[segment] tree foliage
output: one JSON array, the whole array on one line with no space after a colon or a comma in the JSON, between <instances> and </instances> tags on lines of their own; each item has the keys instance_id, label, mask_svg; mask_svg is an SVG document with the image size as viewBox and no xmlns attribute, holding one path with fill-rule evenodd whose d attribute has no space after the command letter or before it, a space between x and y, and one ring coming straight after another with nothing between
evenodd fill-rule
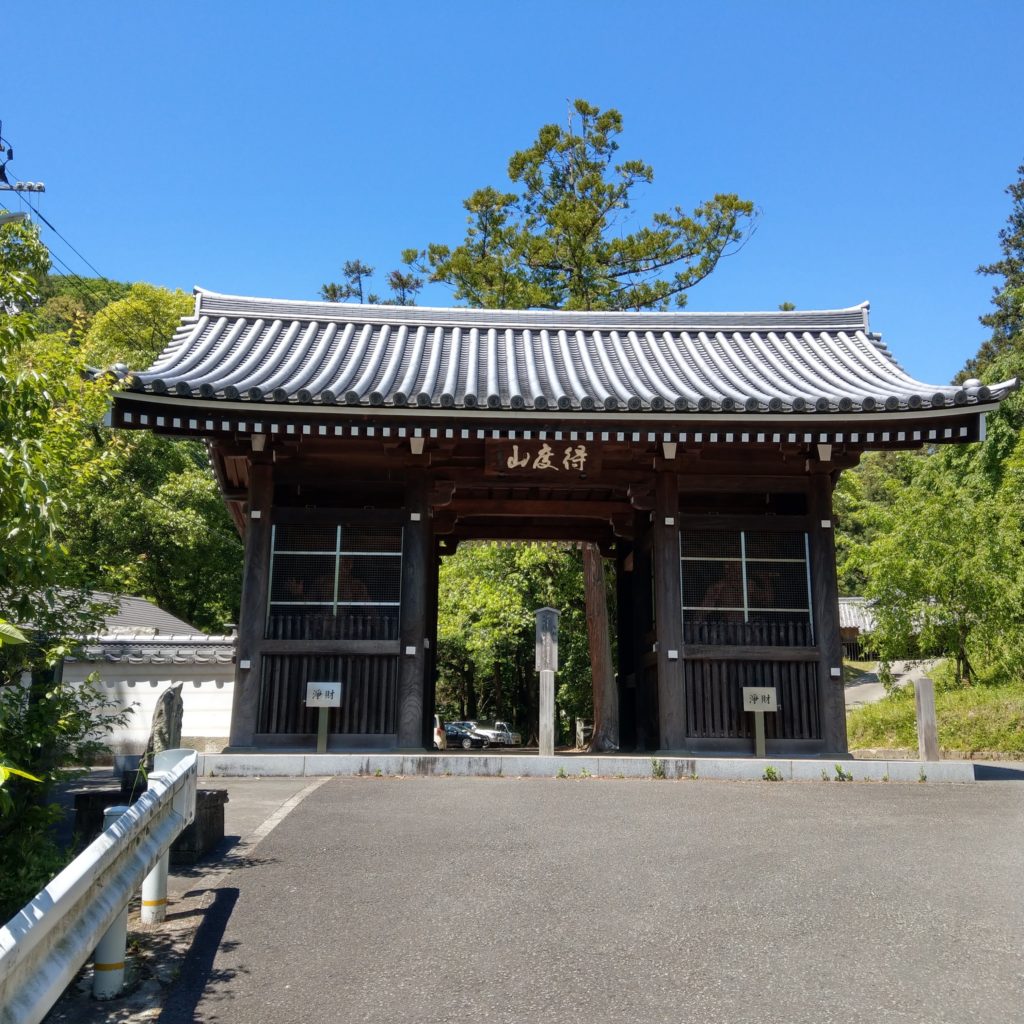
<instances>
[{"instance_id":1,"label":"tree foliage","mask_svg":"<svg viewBox=\"0 0 1024 1024\"><path fill-rule=\"evenodd\" d=\"M33 227L25 223L0 226L0 531L0 834L0 919L6 919L63 865L65 858L54 842L52 829L62 810L47 802L48 786L66 776L69 764L84 764L96 750L98 733L112 724L100 716L110 703L91 688L63 686L53 669L64 653L66 641L83 635L98 619L100 609L88 601L80 563L65 542L64 532L72 516L65 489L77 466L89 463L80 450L80 377L39 339L35 309L50 260Z\"/></svg>"},{"instance_id":2,"label":"tree foliage","mask_svg":"<svg viewBox=\"0 0 1024 1024\"><path fill-rule=\"evenodd\" d=\"M33 225L17 222L0 227L0 618L32 629L33 642L23 647L5 647L0 653L0 686L41 653L49 639L83 629L96 612L82 597L83 583L74 558L62 541L61 529L68 517L61 475L54 470L75 449L75 441L65 433L54 439L52 424L66 425L63 412L72 398L72 384L64 376L37 365L33 358L38 337L35 313L39 286L49 267L49 257Z\"/></svg>"},{"instance_id":3,"label":"tree foliage","mask_svg":"<svg viewBox=\"0 0 1024 1024\"><path fill-rule=\"evenodd\" d=\"M957 680L1024 680L1024 399L1018 391L987 417L987 436L983 442L966 446L942 446L919 453L875 454L865 458L857 472L843 475L837 493L837 511L842 524L840 573L846 588L861 591L873 601L877 626L870 639L884 659L910 655L951 657ZM1004 278L995 288L993 313L981 318L993 331L960 376L976 375L988 382L1001 382L1024 372L1024 178L1009 189L1013 203L1007 226L999 235L1002 259L979 269Z\"/></svg>"},{"instance_id":4,"label":"tree foliage","mask_svg":"<svg viewBox=\"0 0 1024 1024\"><path fill-rule=\"evenodd\" d=\"M435 243L419 254L419 265L435 281L451 285L456 300L483 308L514 308L643 310L685 305L687 291L710 274L723 256L736 249L750 232L755 214L754 205L732 193L717 194L688 213L680 205L653 215L645 226L626 231L638 188L654 181L653 168L639 160L616 161L623 121L615 109L603 111L579 98L573 105L568 126L543 125L533 145L512 155L507 173L517 192L485 187L473 193L463 204L469 215L465 240L456 247Z\"/></svg>"},{"instance_id":5,"label":"tree foliage","mask_svg":"<svg viewBox=\"0 0 1024 1024\"><path fill-rule=\"evenodd\" d=\"M72 559L79 579L93 589L144 596L201 629L220 631L237 618L243 548L220 498L202 443L165 438L146 431L114 431L101 425L118 378L89 372L91 368L122 364L136 368L150 365L193 302L188 295L142 284L107 289L122 297L85 315L77 340L66 330L37 336L24 357L40 372L63 382L64 399L50 410L43 438L49 479L59 487L65 512L58 531L59 540Z\"/></svg>"},{"instance_id":6,"label":"tree foliage","mask_svg":"<svg viewBox=\"0 0 1024 1024\"><path fill-rule=\"evenodd\" d=\"M361 303L409 306L414 305L416 296L423 287L423 280L411 270L394 269L388 273L386 281L392 293L387 299L369 290L369 283L376 269L357 259L344 262L342 274L343 281L325 283L321 288L321 297L326 301L337 302L354 301ZM415 251L403 253L403 260L410 261L415 257Z\"/></svg>"},{"instance_id":7,"label":"tree foliage","mask_svg":"<svg viewBox=\"0 0 1024 1024\"><path fill-rule=\"evenodd\" d=\"M79 766L90 764L103 749L102 737L125 719L127 712L113 713L117 704L89 683L67 686L58 681L37 679L30 686L12 685L0 686L0 764L6 777L0 793L0 920L7 920L65 866L71 855L57 844L53 830L65 811L59 804L50 802L51 786L80 774Z\"/></svg>"},{"instance_id":8,"label":"tree foliage","mask_svg":"<svg viewBox=\"0 0 1024 1024\"><path fill-rule=\"evenodd\" d=\"M499 718L513 722L528 737L535 734L538 711L535 667L535 611L545 605L561 610L556 702L568 727L576 716L589 717L592 707L586 624L584 610L581 553L570 545L467 542L442 561L439 590L437 707L448 719Z\"/></svg>"},{"instance_id":9,"label":"tree foliage","mask_svg":"<svg viewBox=\"0 0 1024 1024\"><path fill-rule=\"evenodd\" d=\"M1019 347L1024 336L1024 163L1017 168L1018 179L1005 189L1011 200L1011 210L1007 222L998 234L1001 258L991 263L980 265L977 272L1000 279L994 286L992 300L993 310L980 317L980 322L992 330L991 337L983 344L974 358L967 363L961 376L966 377L978 374L1006 352Z\"/></svg>"}]
</instances>

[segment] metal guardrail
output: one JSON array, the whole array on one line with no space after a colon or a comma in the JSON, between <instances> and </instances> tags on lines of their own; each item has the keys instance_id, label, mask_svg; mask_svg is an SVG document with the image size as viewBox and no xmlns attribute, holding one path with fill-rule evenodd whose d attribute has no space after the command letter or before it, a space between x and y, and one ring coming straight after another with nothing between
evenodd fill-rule
<instances>
[{"instance_id":1,"label":"metal guardrail","mask_svg":"<svg viewBox=\"0 0 1024 1024\"><path fill-rule=\"evenodd\" d=\"M158 753L147 791L0 930L0 1024L38 1024L103 939L108 942L126 916L128 902L146 878L148 892L154 892L154 884L147 876L166 879L166 858L169 847L195 816L198 756L194 750L177 749ZM105 978L106 995L116 994L123 974L124 945L120 945L120 963L106 964L113 972L120 968L121 974Z\"/></svg>"}]
</instances>

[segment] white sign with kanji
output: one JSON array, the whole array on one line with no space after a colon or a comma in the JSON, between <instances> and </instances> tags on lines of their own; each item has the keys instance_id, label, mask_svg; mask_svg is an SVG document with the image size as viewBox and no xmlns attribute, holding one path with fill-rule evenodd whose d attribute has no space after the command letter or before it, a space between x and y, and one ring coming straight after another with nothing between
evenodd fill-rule
<instances>
[{"instance_id":1,"label":"white sign with kanji","mask_svg":"<svg viewBox=\"0 0 1024 1024\"><path fill-rule=\"evenodd\" d=\"M341 706L342 688L342 682L307 682L306 707L321 707L328 708Z\"/></svg>"},{"instance_id":2,"label":"white sign with kanji","mask_svg":"<svg viewBox=\"0 0 1024 1024\"><path fill-rule=\"evenodd\" d=\"M556 437L549 440L535 439L522 439L514 441L488 441L486 450L485 475L515 476L528 475L553 479L565 477L586 478L600 471L600 446L578 440L560 439Z\"/></svg>"},{"instance_id":3,"label":"white sign with kanji","mask_svg":"<svg viewBox=\"0 0 1024 1024\"><path fill-rule=\"evenodd\" d=\"M776 687L742 687L743 709L746 712L778 712L777 691Z\"/></svg>"}]
</instances>

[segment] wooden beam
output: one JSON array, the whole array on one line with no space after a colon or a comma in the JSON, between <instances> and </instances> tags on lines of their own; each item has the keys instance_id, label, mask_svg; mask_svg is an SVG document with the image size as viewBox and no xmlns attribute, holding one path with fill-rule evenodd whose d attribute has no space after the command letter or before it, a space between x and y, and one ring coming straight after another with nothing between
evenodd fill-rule
<instances>
[{"instance_id":1,"label":"wooden beam","mask_svg":"<svg viewBox=\"0 0 1024 1024\"><path fill-rule=\"evenodd\" d=\"M614 540L612 530L605 525L563 520L556 523L537 523L522 526L503 522L490 523L477 521L452 524L450 528L438 529L435 524L435 532L447 535L453 534L460 539L469 540L534 541L593 542L604 548L610 547Z\"/></svg>"},{"instance_id":2,"label":"wooden beam","mask_svg":"<svg viewBox=\"0 0 1024 1024\"><path fill-rule=\"evenodd\" d=\"M431 564L433 548L424 474L410 474L406 492L407 520L403 529L400 642L398 681L398 747L421 749L423 744L427 660L425 654L424 640L428 638L428 588L432 581Z\"/></svg>"},{"instance_id":3,"label":"wooden beam","mask_svg":"<svg viewBox=\"0 0 1024 1024\"><path fill-rule=\"evenodd\" d=\"M655 618L657 637L657 663L660 749L683 750L686 738L685 699L682 664L682 609L681 604L678 482L675 472L660 472L657 479L652 526L653 540L652 556L655 582Z\"/></svg>"},{"instance_id":4,"label":"wooden beam","mask_svg":"<svg viewBox=\"0 0 1024 1024\"><path fill-rule=\"evenodd\" d=\"M274 523L310 524L315 523L335 524L341 522L349 524L404 523L408 517L406 511L400 508L353 508L319 507L313 508L276 506L271 514Z\"/></svg>"},{"instance_id":5,"label":"wooden beam","mask_svg":"<svg viewBox=\"0 0 1024 1024\"><path fill-rule=\"evenodd\" d=\"M811 475L809 500L811 521L809 533L815 638L820 654L818 666L819 698L822 720L822 736L826 752L840 754L848 751L844 686L841 674L842 664L842 650L839 618L831 479L826 472ZM831 674L838 669L839 675Z\"/></svg>"},{"instance_id":6,"label":"wooden beam","mask_svg":"<svg viewBox=\"0 0 1024 1024\"><path fill-rule=\"evenodd\" d=\"M774 515L730 514L712 515L680 513L680 524L683 528L696 529L748 530L790 532L794 531L803 532L808 529L809 520L807 516Z\"/></svg>"},{"instance_id":7,"label":"wooden beam","mask_svg":"<svg viewBox=\"0 0 1024 1024\"><path fill-rule=\"evenodd\" d=\"M803 648L760 646L751 645L745 646L730 646L686 644L683 660L690 661L712 660L731 661L816 662L821 657L818 647L807 647Z\"/></svg>"},{"instance_id":8,"label":"wooden beam","mask_svg":"<svg viewBox=\"0 0 1024 1024\"><path fill-rule=\"evenodd\" d=\"M271 518L273 494L273 466L268 460L251 465L249 476L249 496L246 513L244 568L229 742L232 747L252 747L256 733L261 672L260 644L264 638L270 577Z\"/></svg>"},{"instance_id":9,"label":"wooden beam","mask_svg":"<svg viewBox=\"0 0 1024 1024\"><path fill-rule=\"evenodd\" d=\"M596 519L609 520L614 516L630 512L630 505L624 501L519 500L463 499L456 497L447 508L459 517L568 518Z\"/></svg>"},{"instance_id":10,"label":"wooden beam","mask_svg":"<svg viewBox=\"0 0 1024 1024\"><path fill-rule=\"evenodd\" d=\"M586 619L593 686L593 732L590 750L597 752L618 749L620 744L618 695L615 684L611 653L605 574L602 553L596 544L588 543L583 546L584 579Z\"/></svg>"},{"instance_id":11,"label":"wooden beam","mask_svg":"<svg viewBox=\"0 0 1024 1024\"><path fill-rule=\"evenodd\" d=\"M632 749L636 742L635 717L635 690L637 683L635 672L635 632L633 626L634 606L633 598L634 570L635 563L631 543L627 540L617 540L616 545L616 576L617 654L616 677L619 712L620 746L624 749ZM629 534L633 532L631 524Z\"/></svg>"},{"instance_id":12,"label":"wooden beam","mask_svg":"<svg viewBox=\"0 0 1024 1024\"><path fill-rule=\"evenodd\" d=\"M297 654L350 655L400 655L400 642L396 640L349 640L303 639L295 640L265 639L257 642L255 649L260 654Z\"/></svg>"},{"instance_id":13,"label":"wooden beam","mask_svg":"<svg viewBox=\"0 0 1024 1024\"><path fill-rule=\"evenodd\" d=\"M632 669L635 686L633 693L634 748L639 751L656 750L659 745L658 718L658 694L655 673L649 671L656 663L656 657L651 651L654 635L654 624L651 527L649 514L637 511L634 518L633 570L631 574L631 597L630 604L633 657Z\"/></svg>"},{"instance_id":14,"label":"wooden beam","mask_svg":"<svg viewBox=\"0 0 1024 1024\"><path fill-rule=\"evenodd\" d=\"M428 502L432 508L445 507L451 504L455 491L456 483L451 480L432 480L428 496Z\"/></svg>"},{"instance_id":15,"label":"wooden beam","mask_svg":"<svg viewBox=\"0 0 1024 1024\"><path fill-rule=\"evenodd\" d=\"M775 474L771 475L757 475L749 465L747 471L740 471L735 474L705 473L699 471L682 474L679 478L679 487L682 492L697 491L705 492L744 493L762 491L775 491L803 493L808 489L807 476L803 473L787 476Z\"/></svg>"}]
</instances>

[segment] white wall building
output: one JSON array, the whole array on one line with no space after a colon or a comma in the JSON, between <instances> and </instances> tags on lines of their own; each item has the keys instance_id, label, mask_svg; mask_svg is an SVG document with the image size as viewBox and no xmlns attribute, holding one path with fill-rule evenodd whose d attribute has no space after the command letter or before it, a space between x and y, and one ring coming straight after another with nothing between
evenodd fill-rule
<instances>
[{"instance_id":1,"label":"white wall building","mask_svg":"<svg viewBox=\"0 0 1024 1024\"><path fill-rule=\"evenodd\" d=\"M139 597L120 597L118 612L107 617L101 634L85 642L74 657L65 660L64 681L78 684L93 674L101 692L115 698L119 708L132 710L128 723L111 733L107 742L113 754L142 754L145 749L157 700L166 688L181 681L184 710L182 744L203 751L220 751L228 742L233 691L235 636L203 635L181 620Z\"/></svg>"}]
</instances>

